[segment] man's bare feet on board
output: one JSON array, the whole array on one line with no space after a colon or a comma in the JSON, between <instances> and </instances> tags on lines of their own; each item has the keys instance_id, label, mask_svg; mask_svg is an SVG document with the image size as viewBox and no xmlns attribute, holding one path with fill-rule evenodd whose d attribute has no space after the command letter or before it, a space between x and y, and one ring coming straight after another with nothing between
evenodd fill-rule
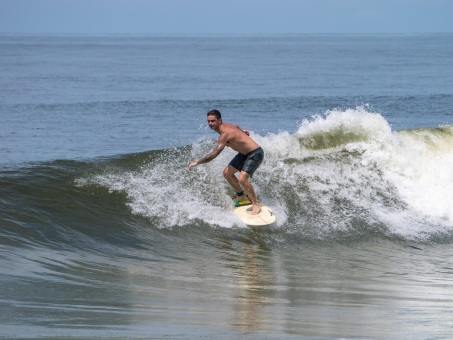
<instances>
[{"instance_id":1,"label":"man's bare feet on board","mask_svg":"<svg viewBox=\"0 0 453 340\"><path fill-rule=\"evenodd\" d=\"M251 215L255 215L260 213L261 209L261 207L260 203L255 203L254 205L253 203L253 208L251 214Z\"/></svg>"}]
</instances>

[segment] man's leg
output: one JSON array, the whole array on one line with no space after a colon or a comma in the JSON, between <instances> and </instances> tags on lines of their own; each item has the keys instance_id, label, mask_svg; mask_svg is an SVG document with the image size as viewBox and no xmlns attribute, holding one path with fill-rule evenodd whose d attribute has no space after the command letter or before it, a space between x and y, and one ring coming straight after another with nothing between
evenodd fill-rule
<instances>
[{"instance_id":1,"label":"man's leg","mask_svg":"<svg viewBox=\"0 0 453 340\"><path fill-rule=\"evenodd\" d=\"M235 175L238 170L229 164L224 170L223 173L224 176L230 185L232 186L236 193L242 192L243 190L240 184L238 179ZM238 197L234 200L239 201L245 200L245 196L243 195Z\"/></svg>"},{"instance_id":2,"label":"man's leg","mask_svg":"<svg viewBox=\"0 0 453 340\"><path fill-rule=\"evenodd\" d=\"M261 208L256 196L254 189L252 185L249 181L250 176L247 172L241 171L239 175L239 179L238 180L239 184L243 187L245 191L253 205L252 214L251 212L252 215L257 214L261 211Z\"/></svg>"}]
</instances>

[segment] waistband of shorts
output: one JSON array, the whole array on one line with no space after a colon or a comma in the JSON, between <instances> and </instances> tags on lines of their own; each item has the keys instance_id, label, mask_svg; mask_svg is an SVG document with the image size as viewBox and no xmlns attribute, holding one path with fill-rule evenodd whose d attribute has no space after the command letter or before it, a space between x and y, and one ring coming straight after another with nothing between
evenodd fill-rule
<instances>
[{"instance_id":1,"label":"waistband of shorts","mask_svg":"<svg viewBox=\"0 0 453 340\"><path fill-rule=\"evenodd\" d=\"M259 146L259 147L250 152L243 156L247 157L256 152L264 152L262 148Z\"/></svg>"}]
</instances>

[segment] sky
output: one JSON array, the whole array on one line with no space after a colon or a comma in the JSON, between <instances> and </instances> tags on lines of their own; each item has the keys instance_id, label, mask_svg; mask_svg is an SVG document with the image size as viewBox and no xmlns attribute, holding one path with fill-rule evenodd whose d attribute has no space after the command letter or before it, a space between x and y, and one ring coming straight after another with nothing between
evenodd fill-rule
<instances>
[{"instance_id":1,"label":"sky","mask_svg":"<svg viewBox=\"0 0 453 340\"><path fill-rule=\"evenodd\" d=\"M287 34L363 33L453 33L453 0L0 0L0 33L111 34Z\"/></svg>"}]
</instances>

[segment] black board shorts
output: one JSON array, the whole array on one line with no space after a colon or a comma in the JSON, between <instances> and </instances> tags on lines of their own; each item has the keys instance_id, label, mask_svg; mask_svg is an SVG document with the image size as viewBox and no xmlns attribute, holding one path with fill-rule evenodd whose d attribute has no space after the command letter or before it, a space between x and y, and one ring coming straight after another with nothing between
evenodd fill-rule
<instances>
[{"instance_id":1,"label":"black board shorts","mask_svg":"<svg viewBox=\"0 0 453 340\"><path fill-rule=\"evenodd\" d=\"M257 168L259 167L262 162L264 158L264 150L260 147L256 149L245 155L239 153L233 158L229 164L230 165L239 171L244 171L252 177Z\"/></svg>"}]
</instances>

